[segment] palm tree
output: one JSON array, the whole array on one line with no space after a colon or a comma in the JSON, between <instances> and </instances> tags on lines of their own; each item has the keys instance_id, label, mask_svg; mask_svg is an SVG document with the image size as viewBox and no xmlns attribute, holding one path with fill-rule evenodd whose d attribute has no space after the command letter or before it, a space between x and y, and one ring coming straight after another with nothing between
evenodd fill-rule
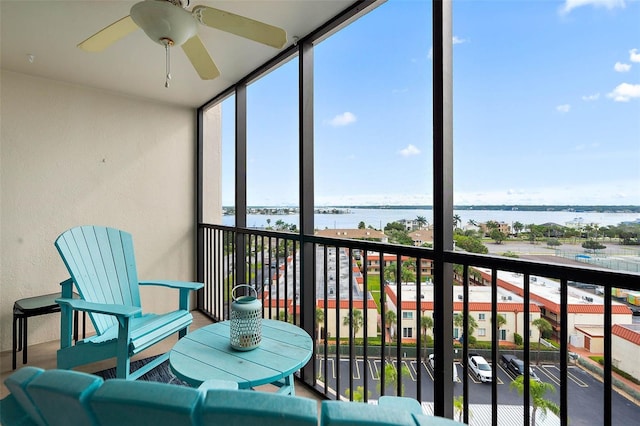
<instances>
[{"instance_id":1,"label":"palm tree","mask_svg":"<svg viewBox=\"0 0 640 426\"><path fill-rule=\"evenodd\" d=\"M397 323L397 318L395 312L390 310L387 310L385 314L385 325L389 330L389 339L393 341L395 333L395 327L393 326ZM390 359L390 355L391 347L389 344L388 349L389 347L388 351L387 358Z\"/></svg>"},{"instance_id":2,"label":"palm tree","mask_svg":"<svg viewBox=\"0 0 640 426\"><path fill-rule=\"evenodd\" d=\"M524 229L524 225L521 222L517 221L513 223L513 228L516 234L516 236Z\"/></svg>"},{"instance_id":3,"label":"palm tree","mask_svg":"<svg viewBox=\"0 0 640 426\"><path fill-rule=\"evenodd\" d=\"M397 270L396 262L391 262L390 264L385 267L383 271L384 279L389 282L394 283L396 282L396 278Z\"/></svg>"},{"instance_id":4,"label":"palm tree","mask_svg":"<svg viewBox=\"0 0 640 426\"><path fill-rule=\"evenodd\" d=\"M320 308L316 308L316 317L315 317L317 329L317 335L318 341L320 340L321 336L321 326L323 325L324 321L324 310Z\"/></svg>"},{"instance_id":5,"label":"palm tree","mask_svg":"<svg viewBox=\"0 0 640 426\"><path fill-rule=\"evenodd\" d=\"M454 408L454 414L457 413L459 422L463 422L464 403L464 399L463 395L460 395L456 397L455 396L453 404ZM469 417L471 417L471 412L469 412Z\"/></svg>"},{"instance_id":6,"label":"palm tree","mask_svg":"<svg viewBox=\"0 0 640 426\"><path fill-rule=\"evenodd\" d=\"M463 329L463 335L468 336L472 336L474 332L477 327L477 323L473 317L469 313L468 318L468 328L465 333ZM456 313L454 316L454 326L461 329L463 328L463 324L464 316L460 313Z\"/></svg>"},{"instance_id":7,"label":"palm tree","mask_svg":"<svg viewBox=\"0 0 640 426\"><path fill-rule=\"evenodd\" d=\"M416 268L415 263L415 259L408 259L403 262L401 266L400 277L400 282L414 282L416 277L415 270ZM387 266L385 267L383 272L385 280L394 283L396 282L397 266L396 262L392 262Z\"/></svg>"},{"instance_id":8,"label":"palm tree","mask_svg":"<svg viewBox=\"0 0 640 426\"><path fill-rule=\"evenodd\" d=\"M553 331L552 325L545 319L541 317L536 319L537 320L532 321L532 325L538 329L539 333L538 345L537 352L536 365L539 365L539 361L540 347L541 341L543 334L547 334Z\"/></svg>"},{"instance_id":9,"label":"palm tree","mask_svg":"<svg viewBox=\"0 0 640 426\"><path fill-rule=\"evenodd\" d=\"M395 311L387 310L385 314L385 323L387 328L388 326L389 330L389 334L391 339L395 338L394 337L395 327L393 326L397 323L397 319Z\"/></svg>"},{"instance_id":10,"label":"palm tree","mask_svg":"<svg viewBox=\"0 0 640 426\"><path fill-rule=\"evenodd\" d=\"M423 216L417 216L416 221L419 227L419 229L421 229L428 223L425 217Z\"/></svg>"},{"instance_id":11,"label":"palm tree","mask_svg":"<svg viewBox=\"0 0 640 426\"><path fill-rule=\"evenodd\" d=\"M423 343L425 352L424 357L427 358L427 339L428 331L432 329L433 327L433 319L431 316L425 315L421 317L421 321L420 321L423 339Z\"/></svg>"},{"instance_id":12,"label":"palm tree","mask_svg":"<svg viewBox=\"0 0 640 426\"><path fill-rule=\"evenodd\" d=\"M386 363L384 369L385 387L390 387L393 389L397 389L397 385L398 381L402 379L402 377L410 377L410 373L408 367L402 363L400 374L399 378L397 367L392 363ZM378 390L381 395L383 394L381 387L381 381L379 381L377 385ZM400 397L404 394L404 383L401 383Z\"/></svg>"},{"instance_id":13,"label":"palm tree","mask_svg":"<svg viewBox=\"0 0 640 426\"><path fill-rule=\"evenodd\" d=\"M358 309L354 309L351 314L344 317L343 324L345 326L350 326L353 330L353 334L355 338L358 332L362 327L364 323L362 312Z\"/></svg>"},{"instance_id":14,"label":"palm tree","mask_svg":"<svg viewBox=\"0 0 640 426\"><path fill-rule=\"evenodd\" d=\"M501 314L498 314L496 318L496 332L498 333L498 337L501 329L502 328L506 325L507 321L505 317Z\"/></svg>"},{"instance_id":15,"label":"palm tree","mask_svg":"<svg viewBox=\"0 0 640 426\"><path fill-rule=\"evenodd\" d=\"M544 398L547 391L555 392L555 387L550 383L541 381L539 382L529 378L530 388L530 395L533 408L531 416L531 426L535 426L537 410L540 409L543 418L546 417L547 411L551 411L558 416L560 412L560 407L552 401ZM510 383L510 388L515 388L520 396L524 391L524 379L525 375L520 375Z\"/></svg>"},{"instance_id":16,"label":"palm tree","mask_svg":"<svg viewBox=\"0 0 640 426\"><path fill-rule=\"evenodd\" d=\"M461 223L461 217L457 214L456 213L453 217L453 221L454 229L458 228Z\"/></svg>"}]
</instances>

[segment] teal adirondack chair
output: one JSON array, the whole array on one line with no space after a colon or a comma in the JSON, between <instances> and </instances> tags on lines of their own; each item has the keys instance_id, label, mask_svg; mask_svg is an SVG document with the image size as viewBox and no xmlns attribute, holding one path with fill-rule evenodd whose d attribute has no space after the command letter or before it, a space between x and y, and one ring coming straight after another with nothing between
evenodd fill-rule
<instances>
[{"instance_id":1,"label":"teal adirondack chair","mask_svg":"<svg viewBox=\"0 0 640 426\"><path fill-rule=\"evenodd\" d=\"M170 281L139 282L137 274L132 238L129 233L112 228L96 226L83 226L70 229L59 236L55 244L72 278L62 282L62 298L55 300L61 305L61 346L57 353L57 367L64 369L116 357L117 377L134 380L168 359L168 351L134 372L130 372L130 358L177 332L179 338L186 335L193 318L189 310L190 291L202 289L203 283ZM142 312L139 285L155 285L179 289L179 309L168 313L156 314ZM72 319L74 310L88 312L97 333L72 345ZM80 298L74 299L72 294L74 285Z\"/></svg>"}]
</instances>

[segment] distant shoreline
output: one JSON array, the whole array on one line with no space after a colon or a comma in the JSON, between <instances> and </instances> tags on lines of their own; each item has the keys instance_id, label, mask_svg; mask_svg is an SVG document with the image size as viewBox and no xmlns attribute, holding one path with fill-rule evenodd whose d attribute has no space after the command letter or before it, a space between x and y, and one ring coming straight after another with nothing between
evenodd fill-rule
<instances>
[{"instance_id":1,"label":"distant shoreline","mask_svg":"<svg viewBox=\"0 0 640 426\"><path fill-rule=\"evenodd\" d=\"M640 205L517 205L458 205L454 206L454 210L462 210L511 211L537 211L587 213L585 212L601 213L640 213ZM377 209L412 210L417 209L432 210L434 206L428 205L334 205L330 206L316 206L315 210L340 209ZM263 209L286 208L297 209L297 207L287 206L248 206L249 209ZM234 209L230 206L223 206L223 209Z\"/></svg>"}]
</instances>

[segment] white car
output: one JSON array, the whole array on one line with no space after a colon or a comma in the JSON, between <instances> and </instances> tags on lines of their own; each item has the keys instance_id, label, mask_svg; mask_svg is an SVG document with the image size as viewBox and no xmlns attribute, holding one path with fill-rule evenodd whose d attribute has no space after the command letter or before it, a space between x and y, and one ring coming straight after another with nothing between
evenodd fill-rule
<instances>
[{"instance_id":1,"label":"white car","mask_svg":"<svg viewBox=\"0 0 640 426\"><path fill-rule=\"evenodd\" d=\"M460 382L460 381L455 363L454 361L452 368L453 366L453 382L455 383ZM428 357L428 362L433 372L435 369L435 365L434 354L430 354Z\"/></svg>"},{"instance_id":2,"label":"white car","mask_svg":"<svg viewBox=\"0 0 640 426\"><path fill-rule=\"evenodd\" d=\"M492 380L492 369L486 360L482 356L475 354L470 354L469 359L469 368L473 373L476 379L484 383L490 383Z\"/></svg>"}]
</instances>

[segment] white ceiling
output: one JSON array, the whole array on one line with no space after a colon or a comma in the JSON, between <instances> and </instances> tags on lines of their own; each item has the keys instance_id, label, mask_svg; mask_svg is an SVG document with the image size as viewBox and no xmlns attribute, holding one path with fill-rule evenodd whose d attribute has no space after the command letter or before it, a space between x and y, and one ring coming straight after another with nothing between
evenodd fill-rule
<instances>
[{"instance_id":1,"label":"white ceiling","mask_svg":"<svg viewBox=\"0 0 640 426\"><path fill-rule=\"evenodd\" d=\"M43 1L18 0L0 0L1 69L7 70L173 104L198 107L279 53L280 50L201 25L198 33L221 72L221 76L213 80L201 81L180 47L171 51L171 85L165 89L165 54L164 47L150 40L142 30L138 30L98 53L88 53L76 47L78 43L115 21L128 15L131 7L137 1L90 0L78 1L51 0ZM286 29L288 41L284 49L293 44L293 36L303 37L352 4L355 0L260 0L210 1L191 0L189 11L196 5L206 5L245 16ZM33 55L33 62L29 62L29 55Z\"/></svg>"}]
</instances>

